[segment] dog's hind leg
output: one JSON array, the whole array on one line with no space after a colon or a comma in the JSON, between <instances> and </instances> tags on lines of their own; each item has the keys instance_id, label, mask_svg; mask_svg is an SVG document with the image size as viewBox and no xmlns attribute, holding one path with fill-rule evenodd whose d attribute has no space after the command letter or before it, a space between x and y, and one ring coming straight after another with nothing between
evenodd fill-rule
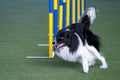
<instances>
[{"instance_id":1,"label":"dog's hind leg","mask_svg":"<svg viewBox=\"0 0 120 80\"><path fill-rule=\"evenodd\" d=\"M92 46L87 45L87 49L99 60L102 62L102 65L99 67L104 69L108 68L107 63L104 57L100 55L100 53L96 50L97 49Z\"/></svg>"}]
</instances>

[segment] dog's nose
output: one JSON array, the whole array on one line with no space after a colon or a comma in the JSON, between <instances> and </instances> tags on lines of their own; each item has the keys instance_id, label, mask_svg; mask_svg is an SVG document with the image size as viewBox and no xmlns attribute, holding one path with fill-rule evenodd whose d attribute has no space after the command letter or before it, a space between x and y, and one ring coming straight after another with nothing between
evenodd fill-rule
<instances>
[{"instance_id":1,"label":"dog's nose","mask_svg":"<svg viewBox=\"0 0 120 80\"><path fill-rule=\"evenodd\" d=\"M53 41L52 44L53 44L56 49L57 47L57 45L55 41Z\"/></svg>"},{"instance_id":2,"label":"dog's nose","mask_svg":"<svg viewBox=\"0 0 120 80\"><path fill-rule=\"evenodd\" d=\"M52 43L55 49L57 49L57 43L58 42L54 41Z\"/></svg>"},{"instance_id":3,"label":"dog's nose","mask_svg":"<svg viewBox=\"0 0 120 80\"><path fill-rule=\"evenodd\" d=\"M55 42L52 42L53 45L55 45Z\"/></svg>"}]
</instances>

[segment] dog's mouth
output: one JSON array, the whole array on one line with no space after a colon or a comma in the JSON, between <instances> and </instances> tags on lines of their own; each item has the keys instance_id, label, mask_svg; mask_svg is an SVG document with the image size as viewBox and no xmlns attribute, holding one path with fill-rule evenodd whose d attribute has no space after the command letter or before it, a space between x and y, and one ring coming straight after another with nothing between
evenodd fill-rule
<instances>
[{"instance_id":1,"label":"dog's mouth","mask_svg":"<svg viewBox=\"0 0 120 80\"><path fill-rule=\"evenodd\" d=\"M56 45L56 48L59 49L65 46L65 43L60 43Z\"/></svg>"},{"instance_id":2,"label":"dog's mouth","mask_svg":"<svg viewBox=\"0 0 120 80\"><path fill-rule=\"evenodd\" d=\"M66 44L62 42L57 43L56 41L54 42L53 43L53 44L56 50L57 49L58 50L63 47L67 45Z\"/></svg>"}]
</instances>

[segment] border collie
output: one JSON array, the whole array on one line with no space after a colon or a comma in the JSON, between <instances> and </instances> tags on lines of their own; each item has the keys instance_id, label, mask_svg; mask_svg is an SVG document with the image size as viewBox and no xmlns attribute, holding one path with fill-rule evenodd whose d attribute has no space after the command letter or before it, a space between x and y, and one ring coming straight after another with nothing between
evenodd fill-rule
<instances>
[{"instance_id":1,"label":"border collie","mask_svg":"<svg viewBox=\"0 0 120 80\"><path fill-rule=\"evenodd\" d=\"M91 7L89 8L88 8L86 12L82 18L82 19L80 23L76 23L69 26L59 31L57 34L55 45L56 45L56 52L57 56L58 56L66 61L74 62L78 62L82 64L83 70L86 73L88 73L89 69L89 66L94 65L96 60L97 59L101 61L102 65L101 64L100 68L104 69L108 68L105 58L101 55L100 48L100 42L99 37L95 34L89 29L90 25L90 23L91 25L96 17L95 8Z\"/></svg>"}]
</instances>

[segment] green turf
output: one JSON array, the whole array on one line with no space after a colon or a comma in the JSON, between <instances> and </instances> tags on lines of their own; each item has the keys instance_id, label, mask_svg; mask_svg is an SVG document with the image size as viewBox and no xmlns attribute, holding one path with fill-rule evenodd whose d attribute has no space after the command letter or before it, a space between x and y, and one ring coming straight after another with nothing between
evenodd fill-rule
<instances>
[{"instance_id":1,"label":"green turf","mask_svg":"<svg viewBox=\"0 0 120 80\"><path fill-rule=\"evenodd\" d=\"M119 44L120 38L120 27L119 23L120 23L119 17L120 11L120 0L87 0L87 7L93 6L98 10L97 15L97 17L94 23L91 27L92 30L101 37L102 45L102 51L108 62L109 66L108 70L103 70L99 69L100 62L99 62L94 66L90 67L90 70L88 74L84 74L82 71L82 67L81 64L75 63L66 62L56 57L52 59L26 59L27 54L28 55L48 55L48 48L46 47L38 47L37 44L42 43L47 43L48 41L48 0L0 0L0 80L120 80L120 57L119 59L120 53L120 42Z\"/></svg>"}]
</instances>

